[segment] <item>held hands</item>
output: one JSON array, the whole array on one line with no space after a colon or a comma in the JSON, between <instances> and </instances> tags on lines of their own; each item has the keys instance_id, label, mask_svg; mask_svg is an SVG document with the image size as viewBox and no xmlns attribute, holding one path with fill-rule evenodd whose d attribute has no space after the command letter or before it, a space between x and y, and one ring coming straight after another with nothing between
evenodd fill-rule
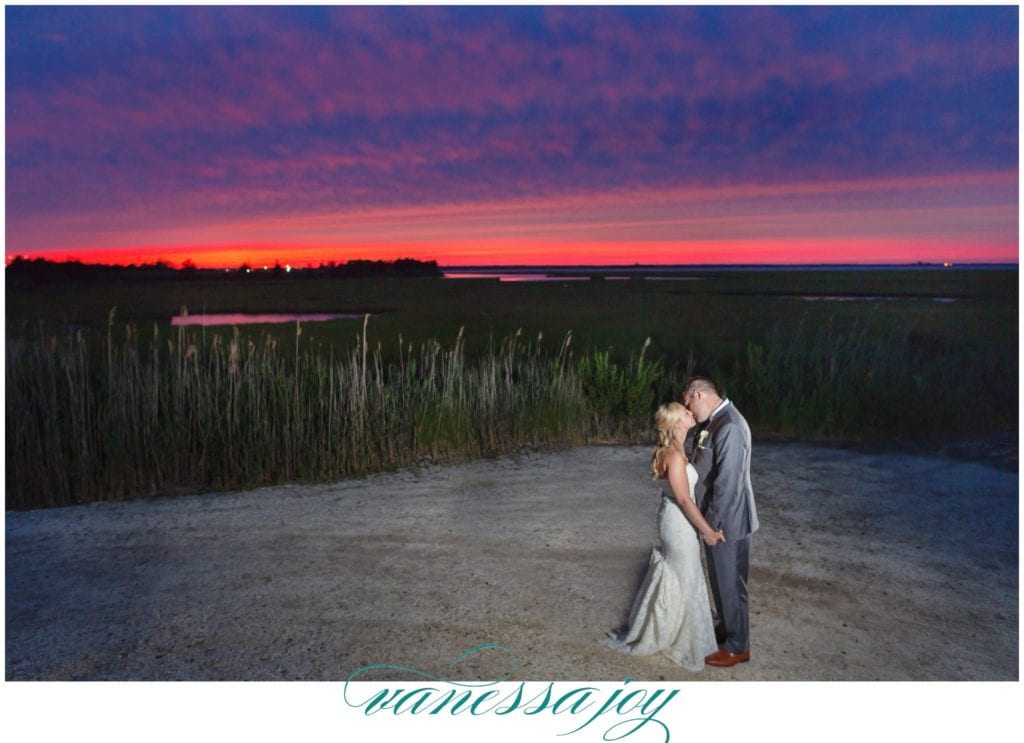
<instances>
[{"instance_id":1,"label":"held hands","mask_svg":"<svg viewBox=\"0 0 1024 743\"><path fill-rule=\"evenodd\" d=\"M709 546L713 546L717 543L726 541L723 530L719 530L713 532L702 534L703 541Z\"/></svg>"}]
</instances>

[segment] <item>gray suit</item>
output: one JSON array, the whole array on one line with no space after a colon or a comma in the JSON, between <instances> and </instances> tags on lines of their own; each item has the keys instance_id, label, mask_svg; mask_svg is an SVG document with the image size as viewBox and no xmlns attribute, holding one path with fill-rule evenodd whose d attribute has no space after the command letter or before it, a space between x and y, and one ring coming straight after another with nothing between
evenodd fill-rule
<instances>
[{"instance_id":1,"label":"gray suit","mask_svg":"<svg viewBox=\"0 0 1024 743\"><path fill-rule=\"evenodd\" d=\"M751 536L759 527L750 476L751 436L747 422L731 402L727 401L712 416L694 438L692 462L699 475L694 494L697 503L712 528L724 531L726 540L706 549L711 587L716 609L716 633L723 648L735 653L749 651L749 618L747 585Z\"/></svg>"}]
</instances>

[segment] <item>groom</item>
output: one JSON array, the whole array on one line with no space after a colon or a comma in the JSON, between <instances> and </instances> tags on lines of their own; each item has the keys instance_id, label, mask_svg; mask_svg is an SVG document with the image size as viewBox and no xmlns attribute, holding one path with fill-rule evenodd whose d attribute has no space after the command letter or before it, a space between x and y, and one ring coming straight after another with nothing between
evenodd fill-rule
<instances>
[{"instance_id":1,"label":"groom","mask_svg":"<svg viewBox=\"0 0 1024 743\"><path fill-rule=\"evenodd\" d=\"M693 447L692 462L699 475L693 496L712 529L724 531L725 540L705 547L710 581L717 615L715 628L721 649L704 658L709 666L729 667L749 660L749 621L747 585L751 536L759 527L750 477L751 435L747 422L731 402L722 398L712 381L704 377L693 377L684 388L682 401L700 424Z\"/></svg>"}]
</instances>

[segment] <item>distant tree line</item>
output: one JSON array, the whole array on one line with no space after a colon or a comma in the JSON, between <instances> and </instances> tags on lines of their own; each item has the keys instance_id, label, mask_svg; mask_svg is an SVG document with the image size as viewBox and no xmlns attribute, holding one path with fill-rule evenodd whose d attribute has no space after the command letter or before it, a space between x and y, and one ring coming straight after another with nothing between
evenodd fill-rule
<instances>
[{"instance_id":1,"label":"distant tree line","mask_svg":"<svg viewBox=\"0 0 1024 743\"><path fill-rule=\"evenodd\" d=\"M318 268L296 269L300 272L304 272L316 275L327 274L332 276L349 277L367 277L388 276L411 277L442 276L442 272L439 268L436 260L422 261L409 258L402 258L394 261L372 260L358 259L339 264L333 261L325 264L321 263ZM274 270L280 270L280 266L276 265Z\"/></svg>"},{"instance_id":2,"label":"distant tree line","mask_svg":"<svg viewBox=\"0 0 1024 743\"><path fill-rule=\"evenodd\" d=\"M83 281L107 279L190 280L235 278L241 280L256 278L290 279L302 277L312 278L317 277L355 278L374 277L437 277L443 275L435 260L423 261L407 258L390 261L361 259L338 263L334 261L322 263L317 267L294 268L276 263L271 267L253 267L245 263L235 269L198 268L191 260L186 260L179 269L162 260L151 263L116 265L84 263L78 260L58 262L40 258L28 259L17 257L6 266L7 281L48 282Z\"/></svg>"}]
</instances>

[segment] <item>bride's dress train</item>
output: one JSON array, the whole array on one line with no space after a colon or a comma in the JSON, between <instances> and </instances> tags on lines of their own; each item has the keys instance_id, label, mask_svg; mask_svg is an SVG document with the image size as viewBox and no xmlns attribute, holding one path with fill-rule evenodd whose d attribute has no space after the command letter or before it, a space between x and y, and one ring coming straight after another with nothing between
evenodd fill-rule
<instances>
[{"instance_id":1,"label":"bride's dress train","mask_svg":"<svg viewBox=\"0 0 1024 743\"><path fill-rule=\"evenodd\" d=\"M628 630L612 633L600 643L619 651L632 654L645 655L661 652L689 671L701 671L704 666L704 658L718 649L713 626L707 588L701 564L699 536L669 493L669 486L666 482L658 518L661 546L653 548L646 575L630 610ZM688 463L686 468L691 498L698 473Z\"/></svg>"}]
</instances>

